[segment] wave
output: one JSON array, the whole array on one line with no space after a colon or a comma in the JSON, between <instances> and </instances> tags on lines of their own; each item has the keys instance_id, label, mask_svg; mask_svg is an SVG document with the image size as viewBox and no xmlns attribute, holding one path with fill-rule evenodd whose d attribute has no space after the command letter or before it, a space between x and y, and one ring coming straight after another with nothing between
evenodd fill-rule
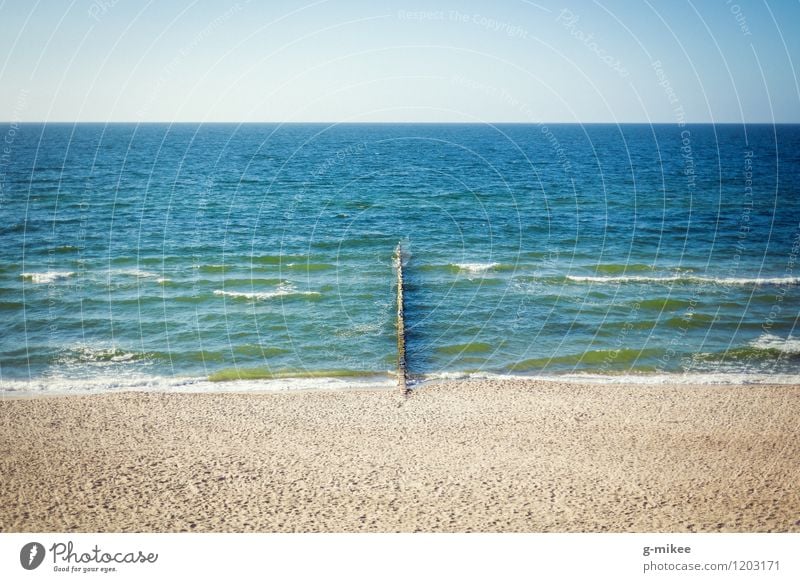
<instances>
[{"instance_id":1,"label":"wave","mask_svg":"<svg viewBox=\"0 0 800 582\"><path fill-rule=\"evenodd\" d=\"M645 283L649 282L660 283L667 283L690 279L679 275L667 276L661 276L621 275L585 276L568 275L564 278L570 281L580 283L586 282L603 284L622 283Z\"/></svg>"},{"instance_id":2,"label":"wave","mask_svg":"<svg viewBox=\"0 0 800 582\"><path fill-rule=\"evenodd\" d=\"M465 271L471 273L480 273L488 271L495 268L499 266L499 263L493 262L486 263L455 263L451 265L462 271Z\"/></svg>"},{"instance_id":3,"label":"wave","mask_svg":"<svg viewBox=\"0 0 800 582\"><path fill-rule=\"evenodd\" d=\"M795 356L800 355L800 338L789 336L785 338L772 334L766 333L749 343L746 347L736 348L728 352L741 357L763 355L774 357L791 356Z\"/></svg>"},{"instance_id":4,"label":"wave","mask_svg":"<svg viewBox=\"0 0 800 582\"><path fill-rule=\"evenodd\" d=\"M800 384L800 375L794 374L725 372L704 373L700 372L673 373L653 372L633 372L611 373L576 372L537 374L510 374L479 371L464 371L460 372L442 372L423 375L415 380L416 387L429 382L456 380L500 380L535 381L561 383L566 382L588 384L629 384L649 386L660 385L791 385Z\"/></svg>"},{"instance_id":5,"label":"wave","mask_svg":"<svg viewBox=\"0 0 800 582\"><path fill-rule=\"evenodd\" d=\"M295 375L282 377L276 374L273 378L236 379L212 381L205 377L128 376L110 375L76 378L53 376L30 380L0 380L0 389L4 397L56 394L96 394L116 392L196 393L251 392L304 391L333 390L396 389L396 380L388 374L366 373L362 375L318 376L307 376Z\"/></svg>"},{"instance_id":6,"label":"wave","mask_svg":"<svg viewBox=\"0 0 800 582\"><path fill-rule=\"evenodd\" d=\"M208 381L215 382L242 380L267 380L297 378L311 379L318 378L371 378L381 375L375 372L346 370L305 370L277 371L266 368L229 368L220 370L209 375Z\"/></svg>"},{"instance_id":7,"label":"wave","mask_svg":"<svg viewBox=\"0 0 800 582\"><path fill-rule=\"evenodd\" d=\"M53 283L59 280L65 279L74 275L74 272L62 271L45 271L47 272L31 273L22 273L22 278L38 284L46 284Z\"/></svg>"},{"instance_id":8,"label":"wave","mask_svg":"<svg viewBox=\"0 0 800 582\"><path fill-rule=\"evenodd\" d=\"M117 347L101 347L85 345L79 345L66 348L56 357L55 363L65 365L93 364L97 365L137 362L150 359L152 355L144 352L127 351Z\"/></svg>"},{"instance_id":9,"label":"wave","mask_svg":"<svg viewBox=\"0 0 800 582\"><path fill-rule=\"evenodd\" d=\"M784 338L771 334L765 334L750 343L753 348L778 352L784 354L800 354L800 338L795 338L791 336Z\"/></svg>"},{"instance_id":10,"label":"wave","mask_svg":"<svg viewBox=\"0 0 800 582\"><path fill-rule=\"evenodd\" d=\"M523 267L517 264L493 262L465 262L463 263L421 263L412 265L414 272L423 272L442 273L457 274L463 272L471 275L483 273L491 271L504 272L510 272L519 270ZM406 253L404 250L404 265L406 260Z\"/></svg>"},{"instance_id":11,"label":"wave","mask_svg":"<svg viewBox=\"0 0 800 582\"><path fill-rule=\"evenodd\" d=\"M153 278L158 279L160 274L133 268L135 269L122 269L110 270L105 273L109 276L116 275L136 277L137 278Z\"/></svg>"},{"instance_id":12,"label":"wave","mask_svg":"<svg viewBox=\"0 0 800 582\"><path fill-rule=\"evenodd\" d=\"M161 362L224 362L230 359L231 351L227 349L221 350L213 350L201 349L197 350L145 351L131 351L116 347L103 347L83 345L78 345L62 349L51 361L50 356L46 356L48 361L65 367L73 372L82 367L95 368L109 366L130 364L143 365L150 365ZM289 353L289 349L253 344L246 344L232 347L234 354L246 356L257 356L262 358L278 356Z\"/></svg>"},{"instance_id":13,"label":"wave","mask_svg":"<svg viewBox=\"0 0 800 582\"><path fill-rule=\"evenodd\" d=\"M764 364L773 365L780 360L795 360L800 354L800 338L789 337L785 338L771 334L764 334L745 345L731 348L722 351L696 354L694 358L699 361L717 363L726 361L737 366L744 364L755 369L760 365L762 369Z\"/></svg>"},{"instance_id":14,"label":"wave","mask_svg":"<svg viewBox=\"0 0 800 582\"><path fill-rule=\"evenodd\" d=\"M596 350L559 356L532 358L514 364L509 368L513 372L518 372L542 370L549 366L558 365L574 366L583 365L608 365L637 364L637 368L647 368L643 365L637 363L641 360L653 359L663 354L663 350L655 348L634 349L630 348L621 348L619 349L610 349Z\"/></svg>"},{"instance_id":15,"label":"wave","mask_svg":"<svg viewBox=\"0 0 800 582\"><path fill-rule=\"evenodd\" d=\"M203 273L226 273L240 269L253 269L264 267L272 269L276 267L284 270L305 272L309 271L314 272L336 269L338 265L320 261L311 261L308 257L301 255L290 255L273 255L241 257L237 259L233 256L230 262L223 264L205 264L195 265L196 270Z\"/></svg>"},{"instance_id":16,"label":"wave","mask_svg":"<svg viewBox=\"0 0 800 582\"><path fill-rule=\"evenodd\" d=\"M218 290L214 290L214 295L221 296L225 296L239 299L254 300L266 300L279 297L296 296L301 296L318 297L322 295L318 292L310 291L298 291L292 284L281 284L275 290L263 292L249 292Z\"/></svg>"},{"instance_id":17,"label":"wave","mask_svg":"<svg viewBox=\"0 0 800 582\"><path fill-rule=\"evenodd\" d=\"M662 284L678 282L708 284L727 286L746 286L751 285L755 286L766 285L800 285L800 277L709 277L681 274L674 275L658 276L630 275L586 276L566 275L566 279L573 282L580 283L585 282L603 284L626 283L655 283Z\"/></svg>"},{"instance_id":18,"label":"wave","mask_svg":"<svg viewBox=\"0 0 800 582\"><path fill-rule=\"evenodd\" d=\"M571 373L560 375L534 376L546 381L595 383L604 384L674 385L763 385L767 384L776 385L791 385L800 383L800 375L792 374L775 374L728 372L705 373L697 372L687 373L633 373L613 374Z\"/></svg>"},{"instance_id":19,"label":"wave","mask_svg":"<svg viewBox=\"0 0 800 582\"><path fill-rule=\"evenodd\" d=\"M252 392L257 393L283 391L390 390L396 389L396 381L392 373L338 371L334 370L313 372L277 372L260 374L256 371L248 372L244 368L219 372L214 382L205 376L95 375L79 378L55 376L21 380L0 379L0 390L4 397L31 396L54 394L96 394L116 392L196 393ZM575 372L540 374L508 374L474 371L452 371L426 374L412 378L410 384L415 389L432 382L496 380L596 384L680 385L779 385L800 384L800 375L794 374L720 372L708 373L609 373Z\"/></svg>"}]
</instances>

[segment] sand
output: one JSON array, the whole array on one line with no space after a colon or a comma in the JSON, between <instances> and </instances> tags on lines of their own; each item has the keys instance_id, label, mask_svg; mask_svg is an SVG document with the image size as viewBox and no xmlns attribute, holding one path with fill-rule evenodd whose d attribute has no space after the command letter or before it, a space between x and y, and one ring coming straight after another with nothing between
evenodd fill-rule
<instances>
[{"instance_id":1,"label":"sand","mask_svg":"<svg viewBox=\"0 0 800 582\"><path fill-rule=\"evenodd\" d=\"M714 532L800 531L800 386L675 386L577 385L549 381L480 381L428 384L406 399L394 392L374 391L243 394L187 394L135 393L0 400L0 529L4 531L335 531Z\"/></svg>"}]
</instances>

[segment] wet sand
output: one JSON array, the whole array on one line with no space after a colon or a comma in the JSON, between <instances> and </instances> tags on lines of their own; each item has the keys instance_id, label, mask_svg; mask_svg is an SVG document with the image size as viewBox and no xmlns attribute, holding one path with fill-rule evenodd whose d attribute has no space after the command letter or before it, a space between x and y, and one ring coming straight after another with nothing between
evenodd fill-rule
<instances>
[{"instance_id":1,"label":"wet sand","mask_svg":"<svg viewBox=\"0 0 800 582\"><path fill-rule=\"evenodd\" d=\"M428 384L406 399L395 392L378 391L229 394L130 393L0 400L0 531L34 531L362 531L687 532L727 532L800 531L800 386L700 386L584 385L536 381L484 380Z\"/></svg>"}]
</instances>

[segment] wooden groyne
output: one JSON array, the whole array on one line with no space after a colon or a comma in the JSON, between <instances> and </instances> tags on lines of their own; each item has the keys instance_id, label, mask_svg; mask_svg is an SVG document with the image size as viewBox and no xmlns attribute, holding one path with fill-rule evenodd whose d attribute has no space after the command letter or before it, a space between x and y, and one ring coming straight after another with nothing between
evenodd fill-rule
<instances>
[{"instance_id":1,"label":"wooden groyne","mask_svg":"<svg viewBox=\"0 0 800 582\"><path fill-rule=\"evenodd\" d=\"M398 242L394 256L394 262L397 275L397 316L396 320L397 332L397 372L398 386L403 393L408 393L407 377L405 323L404 314L404 286L403 263L403 251L401 246Z\"/></svg>"}]
</instances>

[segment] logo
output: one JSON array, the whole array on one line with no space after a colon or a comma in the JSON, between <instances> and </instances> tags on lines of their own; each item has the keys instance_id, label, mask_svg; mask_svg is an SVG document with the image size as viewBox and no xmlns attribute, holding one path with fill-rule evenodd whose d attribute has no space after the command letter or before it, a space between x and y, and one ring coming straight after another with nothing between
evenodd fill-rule
<instances>
[{"instance_id":1,"label":"logo","mask_svg":"<svg viewBox=\"0 0 800 582\"><path fill-rule=\"evenodd\" d=\"M40 566L45 557L45 549L43 545L37 542L30 542L23 546L20 552L20 562L23 568L27 570L33 570Z\"/></svg>"}]
</instances>

